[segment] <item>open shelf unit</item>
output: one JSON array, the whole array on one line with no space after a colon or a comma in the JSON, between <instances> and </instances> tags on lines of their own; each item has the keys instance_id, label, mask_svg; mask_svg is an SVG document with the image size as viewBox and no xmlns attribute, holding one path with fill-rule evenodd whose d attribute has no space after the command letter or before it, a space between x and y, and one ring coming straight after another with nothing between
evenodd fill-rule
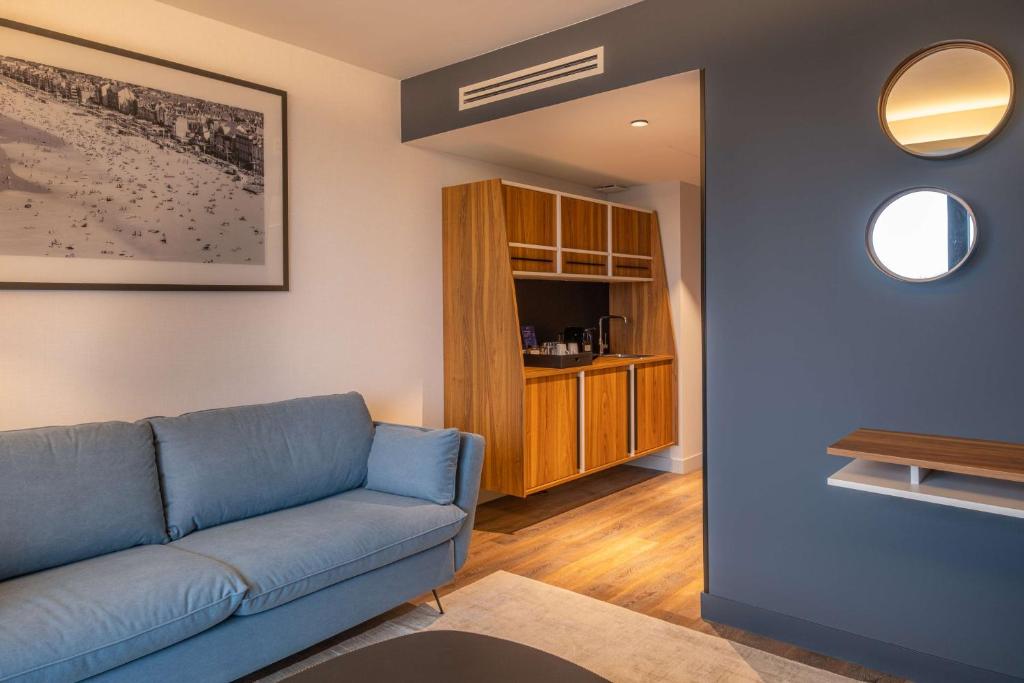
<instances>
[{"instance_id":1,"label":"open shelf unit","mask_svg":"<svg viewBox=\"0 0 1024 683\"><path fill-rule=\"evenodd\" d=\"M1019 518L1024 518L1024 445L1002 442L918 434L871 429L859 429L827 447L830 455L850 457L855 459L827 479L828 485Z\"/></svg>"}]
</instances>

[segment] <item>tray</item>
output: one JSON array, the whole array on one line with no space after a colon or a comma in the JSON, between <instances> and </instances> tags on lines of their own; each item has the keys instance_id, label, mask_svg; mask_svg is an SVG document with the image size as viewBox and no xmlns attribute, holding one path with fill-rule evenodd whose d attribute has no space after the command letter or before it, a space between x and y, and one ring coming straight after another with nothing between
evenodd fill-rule
<instances>
[{"instance_id":1,"label":"tray","mask_svg":"<svg viewBox=\"0 0 1024 683\"><path fill-rule=\"evenodd\" d=\"M561 355L537 354L523 354L524 365L531 367L564 368L583 366L592 364L594 356L592 352L577 353L579 354Z\"/></svg>"}]
</instances>

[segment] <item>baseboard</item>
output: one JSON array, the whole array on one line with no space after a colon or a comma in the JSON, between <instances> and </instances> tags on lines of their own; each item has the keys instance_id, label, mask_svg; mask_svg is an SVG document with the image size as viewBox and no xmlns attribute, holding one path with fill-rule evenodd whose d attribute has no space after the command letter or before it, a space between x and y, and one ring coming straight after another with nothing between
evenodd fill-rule
<instances>
[{"instance_id":1,"label":"baseboard","mask_svg":"<svg viewBox=\"0 0 1024 683\"><path fill-rule=\"evenodd\" d=\"M1008 683L1022 680L1016 677L888 643L706 593L701 594L701 615L704 620L734 627L797 645L809 650L862 665L883 672L915 680L938 683L970 681L974 683Z\"/></svg>"},{"instance_id":2,"label":"baseboard","mask_svg":"<svg viewBox=\"0 0 1024 683\"><path fill-rule=\"evenodd\" d=\"M680 458L674 451L677 449L667 449L667 450L659 452L633 460L629 464L639 467L680 474L684 474L701 469L702 465L702 452Z\"/></svg>"}]
</instances>

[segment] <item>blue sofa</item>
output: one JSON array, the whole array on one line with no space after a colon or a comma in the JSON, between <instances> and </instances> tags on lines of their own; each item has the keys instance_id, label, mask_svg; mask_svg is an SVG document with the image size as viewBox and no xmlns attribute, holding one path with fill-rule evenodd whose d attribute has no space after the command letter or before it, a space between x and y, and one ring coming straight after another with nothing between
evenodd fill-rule
<instances>
[{"instance_id":1,"label":"blue sofa","mask_svg":"<svg viewBox=\"0 0 1024 683\"><path fill-rule=\"evenodd\" d=\"M0 433L0 681L231 681L301 650L447 582L466 559L477 499L484 444L479 435L373 423L361 395L351 393L149 419L134 423L113 422Z\"/></svg>"}]
</instances>

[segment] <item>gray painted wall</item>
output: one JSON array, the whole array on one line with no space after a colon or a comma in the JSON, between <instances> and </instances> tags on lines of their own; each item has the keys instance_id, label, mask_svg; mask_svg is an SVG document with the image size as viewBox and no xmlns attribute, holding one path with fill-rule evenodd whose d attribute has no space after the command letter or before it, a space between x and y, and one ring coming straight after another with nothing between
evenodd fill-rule
<instances>
[{"instance_id":1,"label":"gray painted wall","mask_svg":"<svg viewBox=\"0 0 1024 683\"><path fill-rule=\"evenodd\" d=\"M858 425L1024 442L1024 105L996 141L964 158L940 162L915 159L888 142L876 121L876 101L886 75L909 53L937 41L961 37L989 42L1004 52L1024 83L1024 3L1019 0L651 0L403 83L403 136L409 139L693 68L706 67L706 185L707 429L710 598L760 614L745 625L785 638L787 620L826 627L804 644L912 673L924 654L1024 678L1024 521L827 487L824 480L845 461L824 455L826 445ZM980 246L969 264L946 282L912 286L887 279L872 266L864 250L864 226L874 208L893 192L915 185L935 185L955 191L973 206L980 224ZM454 95L457 86L601 44L606 45L607 74L459 114ZM888 659L843 646L857 640L890 644Z\"/></svg>"}]
</instances>

